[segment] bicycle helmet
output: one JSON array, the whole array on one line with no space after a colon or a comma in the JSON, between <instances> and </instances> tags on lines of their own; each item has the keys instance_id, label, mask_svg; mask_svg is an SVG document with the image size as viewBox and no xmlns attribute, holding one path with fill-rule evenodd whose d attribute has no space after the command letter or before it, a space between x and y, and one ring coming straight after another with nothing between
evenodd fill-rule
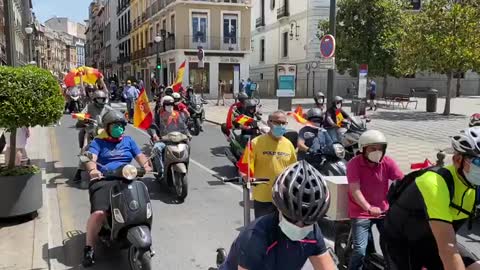
<instances>
[{"instance_id":1,"label":"bicycle helmet","mask_svg":"<svg viewBox=\"0 0 480 270\"><path fill-rule=\"evenodd\" d=\"M309 110L308 111L306 116L307 118L307 120L314 122L322 122L324 118L324 115L321 109L317 108L313 108Z\"/></svg>"},{"instance_id":2,"label":"bicycle helmet","mask_svg":"<svg viewBox=\"0 0 480 270\"><path fill-rule=\"evenodd\" d=\"M364 148L365 147L370 145L379 144L385 144L385 150L388 143L383 133L377 130L368 130L361 135L358 142L359 148L362 152Z\"/></svg>"},{"instance_id":3,"label":"bicycle helmet","mask_svg":"<svg viewBox=\"0 0 480 270\"><path fill-rule=\"evenodd\" d=\"M169 96L164 96L161 101L161 105L164 106L173 106L175 102L173 97Z\"/></svg>"},{"instance_id":4,"label":"bicycle helmet","mask_svg":"<svg viewBox=\"0 0 480 270\"><path fill-rule=\"evenodd\" d=\"M317 92L314 97L314 99L315 103L319 104L323 104L325 100L325 96L324 96L323 92Z\"/></svg>"},{"instance_id":5,"label":"bicycle helmet","mask_svg":"<svg viewBox=\"0 0 480 270\"><path fill-rule=\"evenodd\" d=\"M469 127L480 126L480 113L476 113L472 115L471 114L469 125Z\"/></svg>"},{"instance_id":6,"label":"bicycle helmet","mask_svg":"<svg viewBox=\"0 0 480 270\"><path fill-rule=\"evenodd\" d=\"M473 156L476 157L480 157L480 127L473 127L465 129L460 135L452 136L452 146L455 151L463 155Z\"/></svg>"},{"instance_id":7,"label":"bicycle helmet","mask_svg":"<svg viewBox=\"0 0 480 270\"><path fill-rule=\"evenodd\" d=\"M248 95L244 92L240 92L237 97L237 99L240 101L238 102L244 103L247 99L248 101Z\"/></svg>"},{"instance_id":8,"label":"bicycle helmet","mask_svg":"<svg viewBox=\"0 0 480 270\"><path fill-rule=\"evenodd\" d=\"M330 199L330 194L325 180L321 173L307 162L304 159L289 166L278 176L272 189L273 197L273 202L282 215L294 222L301 222L307 225L315 224L319 219L325 215L329 207Z\"/></svg>"},{"instance_id":9,"label":"bicycle helmet","mask_svg":"<svg viewBox=\"0 0 480 270\"><path fill-rule=\"evenodd\" d=\"M123 114L122 114L116 110L109 110L102 118L102 122L107 131L109 126L110 125L116 123L122 124L123 126L127 125L127 123L125 119Z\"/></svg>"}]
</instances>

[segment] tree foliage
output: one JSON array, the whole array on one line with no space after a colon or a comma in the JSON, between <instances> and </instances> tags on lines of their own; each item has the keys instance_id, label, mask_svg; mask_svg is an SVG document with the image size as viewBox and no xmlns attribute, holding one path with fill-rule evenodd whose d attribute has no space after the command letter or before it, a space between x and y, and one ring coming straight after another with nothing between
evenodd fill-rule
<instances>
[{"instance_id":1,"label":"tree foliage","mask_svg":"<svg viewBox=\"0 0 480 270\"><path fill-rule=\"evenodd\" d=\"M359 64L368 64L369 70L369 76L380 76L384 77L388 75L396 76L398 75L395 68L397 49L399 45L399 39L403 17L404 1L396 0L340 0L338 6L336 32L336 55L335 53L337 68L340 73L348 72L353 76L357 76ZM327 21L320 21L318 28L320 36L329 32Z\"/></svg>"},{"instance_id":2,"label":"tree foliage","mask_svg":"<svg viewBox=\"0 0 480 270\"><path fill-rule=\"evenodd\" d=\"M480 10L478 1L470 0L455 1L449 0L436 0L427 2L419 13L413 13L406 16L399 49L397 71L407 75L420 71L429 71L447 75L447 95L444 113L448 115L450 111L451 83L453 74L457 72L463 72L480 67Z\"/></svg>"},{"instance_id":3,"label":"tree foliage","mask_svg":"<svg viewBox=\"0 0 480 270\"><path fill-rule=\"evenodd\" d=\"M20 127L46 126L55 122L61 117L64 106L64 100L62 96L58 82L49 71L32 66L18 67L0 66L0 127L6 128L13 133ZM11 141L11 149L15 149L15 142ZM9 167L13 167L14 153L13 158L9 158L12 163Z\"/></svg>"}]
</instances>

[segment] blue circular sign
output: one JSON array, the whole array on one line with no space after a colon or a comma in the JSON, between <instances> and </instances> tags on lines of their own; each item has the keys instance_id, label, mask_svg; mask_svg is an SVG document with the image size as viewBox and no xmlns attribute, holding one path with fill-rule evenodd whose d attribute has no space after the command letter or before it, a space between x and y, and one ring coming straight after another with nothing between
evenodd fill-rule
<instances>
[{"instance_id":1,"label":"blue circular sign","mask_svg":"<svg viewBox=\"0 0 480 270\"><path fill-rule=\"evenodd\" d=\"M329 34L322 37L320 45L320 50L322 57L326 58L330 58L334 55L335 51L335 38L331 35Z\"/></svg>"}]
</instances>

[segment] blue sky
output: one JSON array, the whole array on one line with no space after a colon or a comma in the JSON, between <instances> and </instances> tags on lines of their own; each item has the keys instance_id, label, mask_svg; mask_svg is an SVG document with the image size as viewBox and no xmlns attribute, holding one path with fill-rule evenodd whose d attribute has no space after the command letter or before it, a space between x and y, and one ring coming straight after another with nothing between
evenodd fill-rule
<instances>
[{"instance_id":1,"label":"blue sky","mask_svg":"<svg viewBox=\"0 0 480 270\"><path fill-rule=\"evenodd\" d=\"M48 19L56 15L58 17L67 17L76 22L84 23L82 22L87 19L88 13L88 7L91 1L92 0L33 0L33 9L39 21L43 23Z\"/></svg>"}]
</instances>

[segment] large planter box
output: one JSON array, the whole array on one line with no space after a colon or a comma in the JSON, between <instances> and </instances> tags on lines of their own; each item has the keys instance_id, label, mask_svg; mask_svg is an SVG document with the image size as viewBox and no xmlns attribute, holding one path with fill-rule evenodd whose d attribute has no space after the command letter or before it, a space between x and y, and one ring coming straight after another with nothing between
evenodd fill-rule
<instances>
[{"instance_id":1,"label":"large planter box","mask_svg":"<svg viewBox=\"0 0 480 270\"><path fill-rule=\"evenodd\" d=\"M1 200L0 207L0 218L5 218L23 215L32 213L41 208L43 204L42 195L42 174L40 171L39 173L19 176L0 176L0 196Z\"/></svg>"}]
</instances>

